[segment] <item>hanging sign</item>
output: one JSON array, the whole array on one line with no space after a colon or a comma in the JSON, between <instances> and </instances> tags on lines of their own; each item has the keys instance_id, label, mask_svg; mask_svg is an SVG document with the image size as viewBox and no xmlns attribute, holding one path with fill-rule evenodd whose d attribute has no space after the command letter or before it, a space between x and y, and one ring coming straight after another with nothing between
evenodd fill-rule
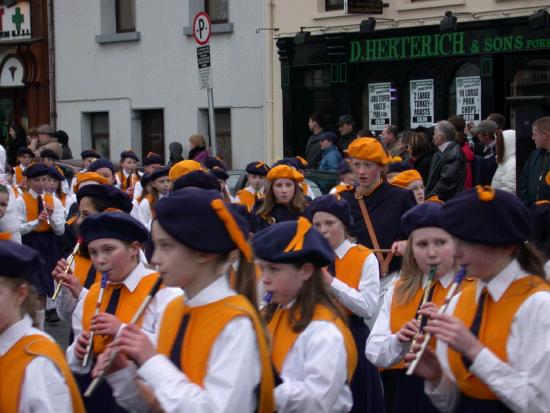
<instances>
[{"instance_id":1,"label":"hanging sign","mask_svg":"<svg viewBox=\"0 0 550 413\"><path fill-rule=\"evenodd\" d=\"M373 83L368 85L369 95L369 129L374 130L381 130L385 127L391 124L391 83Z\"/></svg>"},{"instance_id":2,"label":"hanging sign","mask_svg":"<svg viewBox=\"0 0 550 413\"><path fill-rule=\"evenodd\" d=\"M8 40L12 40L27 39L31 38L31 15L29 1L18 1L15 6L0 6L0 42Z\"/></svg>"},{"instance_id":3,"label":"hanging sign","mask_svg":"<svg viewBox=\"0 0 550 413\"><path fill-rule=\"evenodd\" d=\"M457 114L463 117L466 122L472 121L476 124L481 121L481 78L477 75L472 77L468 77L456 78L456 92Z\"/></svg>"},{"instance_id":4,"label":"hanging sign","mask_svg":"<svg viewBox=\"0 0 550 413\"><path fill-rule=\"evenodd\" d=\"M434 79L426 79L424 80L410 80L410 114L411 112L410 124L411 130L420 126L427 127L431 127L434 122Z\"/></svg>"},{"instance_id":5,"label":"hanging sign","mask_svg":"<svg viewBox=\"0 0 550 413\"><path fill-rule=\"evenodd\" d=\"M199 83L200 89L205 89L212 88L211 60L210 49L210 44L205 46L197 47L197 59L199 75Z\"/></svg>"}]
</instances>

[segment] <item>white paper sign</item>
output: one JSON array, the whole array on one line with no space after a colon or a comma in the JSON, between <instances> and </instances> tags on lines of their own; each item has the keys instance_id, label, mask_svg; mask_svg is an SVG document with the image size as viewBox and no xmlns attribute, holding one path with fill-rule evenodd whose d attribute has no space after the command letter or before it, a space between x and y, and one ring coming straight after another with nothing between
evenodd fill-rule
<instances>
[{"instance_id":1,"label":"white paper sign","mask_svg":"<svg viewBox=\"0 0 550 413\"><path fill-rule=\"evenodd\" d=\"M200 89L205 89L212 88L211 62L210 45L203 46L197 47L197 58L199 77L199 83Z\"/></svg>"},{"instance_id":2,"label":"white paper sign","mask_svg":"<svg viewBox=\"0 0 550 413\"><path fill-rule=\"evenodd\" d=\"M420 126L431 127L434 122L434 79L426 79L424 80L411 80L410 83L410 117L410 128L414 129Z\"/></svg>"},{"instance_id":3,"label":"white paper sign","mask_svg":"<svg viewBox=\"0 0 550 413\"><path fill-rule=\"evenodd\" d=\"M387 126L391 124L391 83L373 83L368 85L369 91L369 130L382 130Z\"/></svg>"},{"instance_id":4,"label":"white paper sign","mask_svg":"<svg viewBox=\"0 0 550 413\"><path fill-rule=\"evenodd\" d=\"M481 79L477 76L472 77L456 78L456 92L457 114L463 117L466 122L472 121L476 124L481 121Z\"/></svg>"}]
</instances>

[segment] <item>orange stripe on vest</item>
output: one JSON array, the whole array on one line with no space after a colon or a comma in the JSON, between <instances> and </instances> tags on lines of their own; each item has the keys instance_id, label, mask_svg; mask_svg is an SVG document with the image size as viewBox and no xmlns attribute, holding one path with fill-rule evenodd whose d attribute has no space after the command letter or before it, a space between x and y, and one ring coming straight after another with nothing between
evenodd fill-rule
<instances>
[{"instance_id":1,"label":"orange stripe on vest","mask_svg":"<svg viewBox=\"0 0 550 413\"><path fill-rule=\"evenodd\" d=\"M23 182L24 182L26 178L23 174L24 171L22 169L20 165L19 165L14 168L16 180L16 184L19 185Z\"/></svg>"},{"instance_id":2,"label":"orange stripe on vest","mask_svg":"<svg viewBox=\"0 0 550 413\"><path fill-rule=\"evenodd\" d=\"M352 288L358 289L361 278L363 265L365 261L371 252L368 248L361 245L356 245L349 249L342 260L336 256L335 263L336 278L343 282ZM348 315L352 315L352 312L342 306L343 311Z\"/></svg>"},{"instance_id":3,"label":"orange stripe on vest","mask_svg":"<svg viewBox=\"0 0 550 413\"><path fill-rule=\"evenodd\" d=\"M74 264L75 263L73 271L74 276L78 279L81 285L84 285L86 279L90 268L92 264L91 260L79 254L75 256ZM101 279L101 273L98 271L96 271L96 275L94 283L99 283Z\"/></svg>"},{"instance_id":4,"label":"orange stripe on vest","mask_svg":"<svg viewBox=\"0 0 550 413\"><path fill-rule=\"evenodd\" d=\"M32 221L37 219L39 215L38 208L38 200L34 198L30 193L26 192L23 195L23 199L25 203L26 209L26 217L28 222ZM32 232L46 232L51 231L51 226L45 221L40 221L40 223L34 228ZM48 205L53 208L55 203L51 194L44 194L44 203Z\"/></svg>"},{"instance_id":5,"label":"orange stripe on vest","mask_svg":"<svg viewBox=\"0 0 550 413\"><path fill-rule=\"evenodd\" d=\"M541 291L550 291L550 286L537 276L527 276L511 283L499 301L495 304L489 293L485 302L479 333L479 340L503 362L507 362L508 358L506 350L507 341L513 319L519 308L531 295ZM472 398L490 400L498 399L490 389L464 366L460 355L449 346L448 357L449 365L461 392ZM459 298L453 315L463 321L466 326L471 326L477 310L476 295L476 288L468 288L463 291Z\"/></svg>"},{"instance_id":6,"label":"orange stripe on vest","mask_svg":"<svg viewBox=\"0 0 550 413\"><path fill-rule=\"evenodd\" d=\"M121 187L121 191L125 191L129 188L126 184L126 179L127 179L124 175L122 171L118 171L117 170L116 175L118 177ZM135 186L136 183L140 181L140 177L136 174L132 174L131 177L131 187Z\"/></svg>"},{"instance_id":7,"label":"orange stripe on vest","mask_svg":"<svg viewBox=\"0 0 550 413\"><path fill-rule=\"evenodd\" d=\"M0 400L2 413L15 413L19 412L19 407L23 382L25 378L25 371L30 362L39 356L45 357L54 363L63 376L70 392L74 413L85 413L84 405L74 378L66 362L64 355L56 343L41 335L28 335L22 338L18 341L2 356L0 356Z\"/></svg>"},{"instance_id":8,"label":"orange stripe on vest","mask_svg":"<svg viewBox=\"0 0 550 413\"><path fill-rule=\"evenodd\" d=\"M239 199L239 204L246 206L248 212L252 212L254 206L256 202L256 198L254 194L249 191L245 189L241 189L243 190L238 191L237 195Z\"/></svg>"},{"instance_id":9,"label":"orange stripe on vest","mask_svg":"<svg viewBox=\"0 0 550 413\"><path fill-rule=\"evenodd\" d=\"M208 362L213 345L218 337L230 321L237 317L248 317L252 322L256 335L262 369L258 407L256 411L262 413L270 413L274 411L273 391L274 382L268 347L258 315L250 303L244 296L236 295L203 306L193 307L186 307L181 298L176 298L169 303L164 313L159 332L158 347L159 352L169 357L180 325L184 315L189 314L189 319L184 339L182 345L181 358L179 367L188 377L192 382L202 387L207 373Z\"/></svg>"}]
</instances>

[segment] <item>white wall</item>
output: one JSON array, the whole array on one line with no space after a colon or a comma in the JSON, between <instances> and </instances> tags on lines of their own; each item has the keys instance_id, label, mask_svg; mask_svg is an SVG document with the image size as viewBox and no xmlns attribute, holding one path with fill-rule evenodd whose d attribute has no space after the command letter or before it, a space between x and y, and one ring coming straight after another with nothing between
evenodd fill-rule
<instances>
[{"instance_id":1,"label":"white wall","mask_svg":"<svg viewBox=\"0 0 550 413\"><path fill-rule=\"evenodd\" d=\"M96 43L95 36L101 34L101 1L55 0L56 91L58 119L58 128L65 130L71 138L70 145L74 154L78 154L82 146L81 112L109 111L111 157L116 160L119 152L131 146L132 110L159 108L164 110L165 147L167 157L169 143L178 140L186 147L187 137L198 131L198 109L207 107L206 91L199 89L194 38L182 34L189 21L188 1L164 0L160 1L136 0L136 29L142 37L139 41L104 44ZM212 34L211 41L215 107L231 108L233 167L243 167L248 161L266 158L266 146L264 136L264 58L265 32L256 33L256 28L263 26L264 6L263 1L230 0L229 20L234 24L233 34Z\"/></svg>"}]
</instances>

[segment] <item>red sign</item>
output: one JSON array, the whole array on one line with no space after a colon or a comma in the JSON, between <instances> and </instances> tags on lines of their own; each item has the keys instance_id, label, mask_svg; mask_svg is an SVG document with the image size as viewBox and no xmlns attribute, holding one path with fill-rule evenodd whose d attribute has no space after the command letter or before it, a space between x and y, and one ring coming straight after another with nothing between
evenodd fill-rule
<instances>
[{"instance_id":1,"label":"red sign","mask_svg":"<svg viewBox=\"0 0 550 413\"><path fill-rule=\"evenodd\" d=\"M200 12L195 15L193 23L193 35L197 43L202 46L208 44L210 37L212 24L209 15L205 12Z\"/></svg>"}]
</instances>

